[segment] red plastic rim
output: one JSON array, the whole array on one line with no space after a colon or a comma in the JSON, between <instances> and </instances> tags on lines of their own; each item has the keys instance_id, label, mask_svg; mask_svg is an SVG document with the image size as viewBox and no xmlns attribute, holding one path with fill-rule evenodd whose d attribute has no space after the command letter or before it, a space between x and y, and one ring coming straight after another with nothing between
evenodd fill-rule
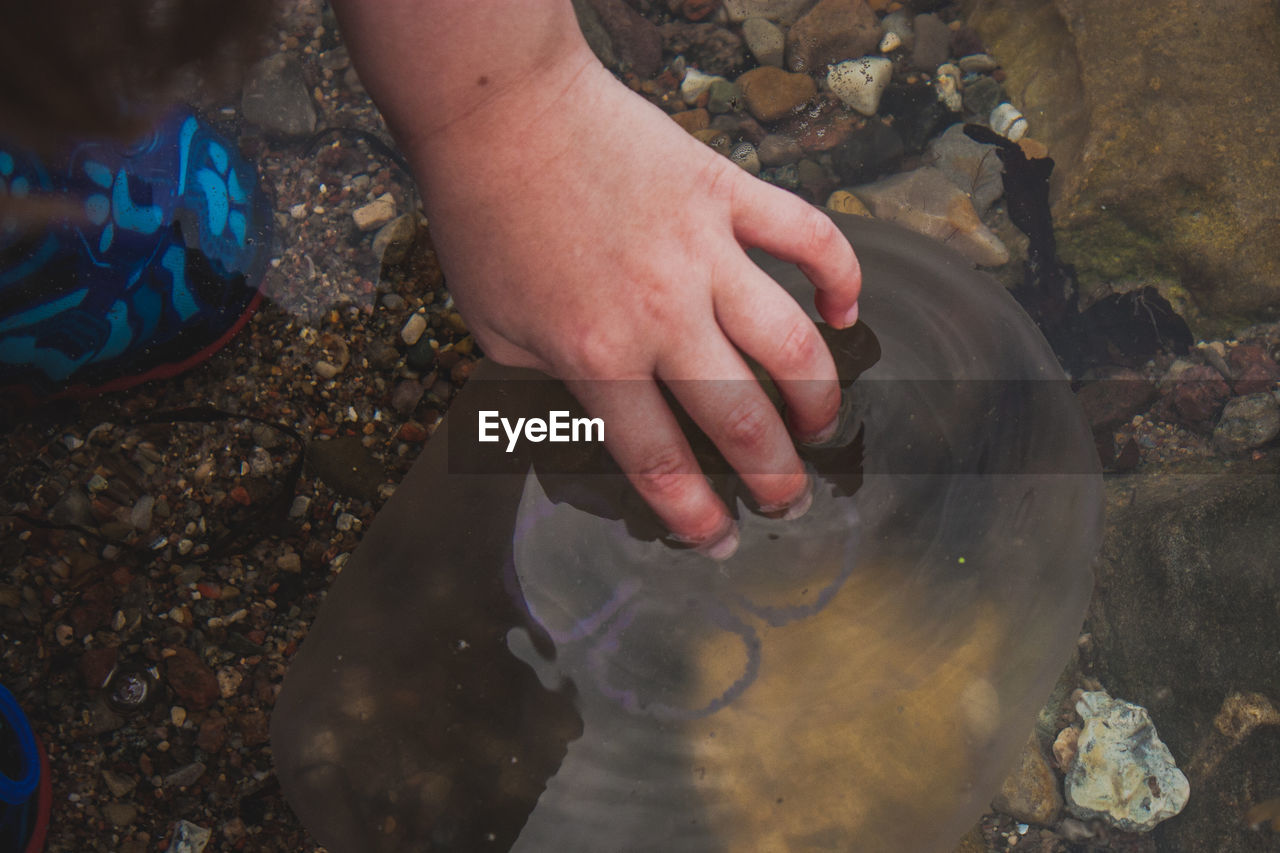
<instances>
[{"instance_id":1,"label":"red plastic rim","mask_svg":"<svg viewBox=\"0 0 1280 853\"><path fill-rule=\"evenodd\" d=\"M36 793L36 821L24 853L40 853L44 850L49 826L52 797L51 775L48 757L41 740L37 734L35 740L40 762L40 779Z\"/></svg>"}]
</instances>

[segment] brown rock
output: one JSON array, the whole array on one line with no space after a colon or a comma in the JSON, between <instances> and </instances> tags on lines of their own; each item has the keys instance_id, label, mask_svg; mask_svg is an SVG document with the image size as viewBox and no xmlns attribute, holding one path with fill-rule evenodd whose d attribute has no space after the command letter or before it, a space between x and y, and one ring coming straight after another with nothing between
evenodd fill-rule
<instances>
[{"instance_id":1,"label":"brown rock","mask_svg":"<svg viewBox=\"0 0 1280 853\"><path fill-rule=\"evenodd\" d=\"M267 714L257 708L240 716L236 721L236 728L240 733L246 746L254 746L266 743L269 739L269 726Z\"/></svg>"},{"instance_id":2,"label":"brown rock","mask_svg":"<svg viewBox=\"0 0 1280 853\"><path fill-rule=\"evenodd\" d=\"M915 39L911 55L911 65L917 69L931 73L948 60L951 31L941 19L932 14L917 15L913 23Z\"/></svg>"},{"instance_id":3,"label":"brown rock","mask_svg":"<svg viewBox=\"0 0 1280 853\"><path fill-rule=\"evenodd\" d=\"M117 648L93 648L85 651L79 662L81 673L87 686L91 689L99 689L104 686L108 676L115 667L118 656Z\"/></svg>"},{"instance_id":4,"label":"brown rock","mask_svg":"<svg viewBox=\"0 0 1280 853\"><path fill-rule=\"evenodd\" d=\"M1231 389L1214 368L1203 365L1196 365L1186 370L1178 377L1165 401L1171 407L1174 418L1190 428L1205 431L1212 427L1224 405L1231 395Z\"/></svg>"},{"instance_id":5,"label":"brown rock","mask_svg":"<svg viewBox=\"0 0 1280 853\"><path fill-rule=\"evenodd\" d=\"M1124 369L1115 371L1104 378L1088 382L1077 391L1077 397L1091 426L1095 431L1112 429L1130 420L1132 416L1146 410L1158 393L1155 385L1133 370Z\"/></svg>"},{"instance_id":6,"label":"brown rock","mask_svg":"<svg viewBox=\"0 0 1280 853\"><path fill-rule=\"evenodd\" d=\"M1271 391L1280 380L1280 366L1270 357L1265 348L1257 345L1241 345L1229 351L1227 360L1232 372L1234 394L1242 395Z\"/></svg>"},{"instance_id":7,"label":"brown rock","mask_svg":"<svg viewBox=\"0 0 1280 853\"><path fill-rule=\"evenodd\" d=\"M876 15L865 0L821 0L813 8L796 22L787 35L786 56L787 67L795 72L822 73L826 65L850 59L855 59L874 52L882 34Z\"/></svg>"},{"instance_id":8,"label":"brown rock","mask_svg":"<svg viewBox=\"0 0 1280 853\"><path fill-rule=\"evenodd\" d=\"M193 650L182 648L165 661L165 676L170 686L188 709L198 710L208 708L218 699L220 694L219 687L215 674L200 658Z\"/></svg>"},{"instance_id":9,"label":"brown rock","mask_svg":"<svg viewBox=\"0 0 1280 853\"><path fill-rule=\"evenodd\" d=\"M808 75L791 73L771 66L764 66L749 71L737 78L736 83L743 93L749 112L760 121L775 121L783 118L815 96L817 92L816 84Z\"/></svg>"},{"instance_id":10,"label":"brown rock","mask_svg":"<svg viewBox=\"0 0 1280 853\"><path fill-rule=\"evenodd\" d=\"M218 753L226 743L226 719L220 714L212 713L204 719L200 726L196 741L197 747L207 753Z\"/></svg>"},{"instance_id":11,"label":"brown rock","mask_svg":"<svg viewBox=\"0 0 1280 853\"><path fill-rule=\"evenodd\" d=\"M993 808L1023 822L1046 826L1053 825L1060 818L1063 807L1063 799L1056 776L1042 753L1036 738L1033 734L1019 756L1013 770L992 802Z\"/></svg>"},{"instance_id":12,"label":"brown rock","mask_svg":"<svg viewBox=\"0 0 1280 853\"><path fill-rule=\"evenodd\" d=\"M704 109L687 110L675 113L670 117L683 129L689 133L707 129L710 125L710 114Z\"/></svg>"},{"instance_id":13,"label":"brown rock","mask_svg":"<svg viewBox=\"0 0 1280 853\"><path fill-rule=\"evenodd\" d=\"M813 154L832 150L847 141L863 122L834 96L825 92L819 94L810 109L780 125L777 132L794 139L805 153Z\"/></svg>"},{"instance_id":14,"label":"brown rock","mask_svg":"<svg viewBox=\"0 0 1280 853\"><path fill-rule=\"evenodd\" d=\"M614 53L622 66L642 77L652 76L660 70L662 63L662 37L655 25L636 12L623 0L589 0L604 30L608 33Z\"/></svg>"},{"instance_id":15,"label":"brown rock","mask_svg":"<svg viewBox=\"0 0 1280 853\"><path fill-rule=\"evenodd\" d=\"M683 0L680 6L681 14L690 21L701 21L713 14L720 5L720 0Z\"/></svg>"},{"instance_id":16,"label":"brown rock","mask_svg":"<svg viewBox=\"0 0 1280 853\"><path fill-rule=\"evenodd\" d=\"M737 33L712 23L692 23L680 21L674 21L659 26L659 32L667 52L683 55L692 65L709 74L725 75L742 66L745 60L744 41Z\"/></svg>"},{"instance_id":17,"label":"brown rock","mask_svg":"<svg viewBox=\"0 0 1280 853\"><path fill-rule=\"evenodd\" d=\"M1055 229L1063 257L1074 264L1086 288L1108 281L1177 276L1221 326L1244 315L1263 314L1280 304L1280 240L1275 240L1275 187L1280 186L1280 158L1275 157L1275 140L1280 137L1280 86L1275 86L1275 70L1280 64L1280 25L1273 0L1238 0L1207 24L1204 4L1191 0L1161 0L1127 5L1122 15L1111 0L973 0L969 18L1007 74L1005 86L1035 135L1048 142L1056 163L1053 180ZM1135 45L1155 46L1155 50L1134 50Z\"/></svg>"}]
</instances>

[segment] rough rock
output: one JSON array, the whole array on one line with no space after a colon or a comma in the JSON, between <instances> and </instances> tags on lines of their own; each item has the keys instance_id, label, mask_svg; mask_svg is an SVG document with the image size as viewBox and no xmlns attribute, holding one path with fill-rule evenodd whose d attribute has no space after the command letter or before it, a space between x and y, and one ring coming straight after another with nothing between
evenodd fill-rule
<instances>
[{"instance_id":1,"label":"rough rock","mask_svg":"<svg viewBox=\"0 0 1280 853\"><path fill-rule=\"evenodd\" d=\"M301 68L298 63L285 54L277 54L260 61L250 72L242 94L241 107L245 119L268 132L288 137L305 137L315 132L317 121L316 111Z\"/></svg>"},{"instance_id":2,"label":"rough rock","mask_svg":"<svg viewBox=\"0 0 1280 853\"><path fill-rule=\"evenodd\" d=\"M778 68L763 66L744 73L735 82L743 93L749 112L760 121L775 121L783 118L815 96L817 92L816 85L808 75L790 73Z\"/></svg>"},{"instance_id":3,"label":"rough rock","mask_svg":"<svg viewBox=\"0 0 1280 853\"><path fill-rule=\"evenodd\" d=\"M1041 750L1037 737L1033 733L1021 752L1012 771L993 800L992 807L1023 822L1047 826L1053 825L1060 818L1063 806L1063 798L1059 788L1057 778Z\"/></svg>"},{"instance_id":4,"label":"rough rock","mask_svg":"<svg viewBox=\"0 0 1280 853\"><path fill-rule=\"evenodd\" d=\"M1186 806L1190 792L1188 781L1178 768L1167 746L1161 741L1146 709L1134 704L1113 698L1103 691L1085 692L1076 707L1085 724L1079 736L1076 758L1066 776L1065 785L1067 807L1075 816L1086 819L1101 818L1113 826L1129 832L1147 832L1163 821L1178 814Z\"/></svg>"},{"instance_id":5,"label":"rough rock","mask_svg":"<svg viewBox=\"0 0 1280 853\"><path fill-rule=\"evenodd\" d=\"M1262 346L1246 344L1231 349L1226 356L1231 374L1233 391L1239 395L1257 393L1276 389L1280 379L1280 367Z\"/></svg>"},{"instance_id":6,"label":"rough rock","mask_svg":"<svg viewBox=\"0 0 1280 853\"><path fill-rule=\"evenodd\" d=\"M896 170L905 153L905 145L895 129L880 121L870 121L862 128L850 133L844 143L834 150L832 156L833 166L844 181L851 184L865 183L879 176Z\"/></svg>"},{"instance_id":7,"label":"rough rock","mask_svg":"<svg viewBox=\"0 0 1280 853\"><path fill-rule=\"evenodd\" d=\"M1055 156L1054 211L1061 253L1075 266L1085 286L1124 279L1180 276L1214 326L1280 309L1280 241L1275 240L1275 187L1280 185L1280 159L1275 156L1275 139L1280 136L1280 90L1274 74L1280 63L1280 23L1273 0L1238 0L1213 13L1196 0L1158 0L1127 6L1121 15L1110 0L969 0L969 19L1007 72L1006 88Z\"/></svg>"},{"instance_id":8,"label":"rough rock","mask_svg":"<svg viewBox=\"0 0 1280 853\"><path fill-rule=\"evenodd\" d=\"M1112 691L1150 709L1159 721L1159 732L1190 780L1193 794L1184 813L1154 830L1158 849L1176 851L1257 849L1257 836L1240 820L1223 820L1260 791L1280 790L1280 728L1273 726L1254 729L1240 722L1263 716L1229 708L1231 692L1264 694L1280 700L1274 661L1280 638L1275 615L1280 611L1280 579L1275 555L1280 553L1280 455L1273 451L1257 462L1241 462L1218 474L1162 474L1108 481L1107 533L1097 571L1097 589L1086 626L1100 655L1096 674Z\"/></svg>"},{"instance_id":9,"label":"rough rock","mask_svg":"<svg viewBox=\"0 0 1280 853\"><path fill-rule=\"evenodd\" d=\"M822 71L824 66L874 53L882 34L877 17L865 0L821 0L795 23L788 32L786 42L786 61L788 69L799 72L817 73Z\"/></svg>"},{"instance_id":10,"label":"rough rock","mask_svg":"<svg viewBox=\"0 0 1280 853\"><path fill-rule=\"evenodd\" d=\"M1226 403L1213 435L1214 444L1224 452L1237 453L1260 447L1268 443L1280 433L1280 405L1272 393L1262 392L1233 398Z\"/></svg>"},{"instance_id":11,"label":"rough rock","mask_svg":"<svg viewBox=\"0 0 1280 853\"><path fill-rule=\"evenodd\" d=\"M888 177L874 183L853 188L854 192L877 218L892 221L947 244L978 265L998 266L1010 260L1007 248L981 221L965 193L955 186L936 168L924 167L913 171Z\"/></svg>"},{"instance_id":12,"label":"rough rock","mask_svg":"<svg viewBox=\"0 0 1280 853\"><path fill-rule=\"evenodd\" d=\"M389 193L384 196L362 205L354 210L352 214L353 220L358 230L365 232L376 231L389 223L396 217L396 211L394 199Z\"/></svg>"},{"instance_id":13,"label":"rough rock","mask_svg":"<svg viewBox=\"0 0 1280 853\"><path fill-rule=\"evenodd\" d=\"M1002 169L999 159L995 155L995 146L978 143L964 133L962 124L954 124L928 144L924 157L924 164L936 167L959 188L969 194L976 211L981 215L1003 194Z\"/></svg>"}]
</instances>

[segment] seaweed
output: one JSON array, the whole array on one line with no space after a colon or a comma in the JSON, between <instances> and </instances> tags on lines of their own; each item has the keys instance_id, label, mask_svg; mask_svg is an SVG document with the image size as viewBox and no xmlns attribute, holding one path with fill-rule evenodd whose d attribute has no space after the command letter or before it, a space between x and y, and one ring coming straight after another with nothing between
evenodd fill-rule
<instances>
[{"instance_id":1,"label":"seaweed","mask_svg":"<svg viewBox=\"0 0 1280 853\"><path fill-rule=\"evenodd\" d=\"M1081 311L1078 284L1074 268L1058 257L1049 200L1050 178L1055 162L1049 157L1029 158L1019 145L981 125L965 124L965 134L979 143L994 145L1003 166L1003 185L1009 219L1029 238L1023 281L1011 292L1040 328L1067 372L1078 375L1091 368L1109 365L1138 366L1164 349L1180 355L1188 352L1194 340L1188 324L1156 288L1149 285L1126 292L1108 294Z\"/></svg>"}]
</instances>

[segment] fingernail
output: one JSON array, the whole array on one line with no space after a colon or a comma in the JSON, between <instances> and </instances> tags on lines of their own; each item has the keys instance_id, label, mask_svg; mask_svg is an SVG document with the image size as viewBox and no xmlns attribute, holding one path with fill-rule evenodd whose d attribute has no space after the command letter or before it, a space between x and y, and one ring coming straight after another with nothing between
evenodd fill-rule
<instances>
[{"instance_id":1,"label":"fingernail","mask_svg":"<svg viewBox=\"0 0 1280 853\"><path fill-rule=\"evenodd\" d=\"M839 328L846 329L856 324L859 316L859 307L856 301L849 311L841 318L841 322Z\"/></svg>"},{"instance_id":2,"label":"fingernail","mask_svg":"<svg viewBox=\"0 0 1280 853\"><path fill-rule=\"evenodd\" d=\"M797 436L797 441L805 445L821 445L831 440L835 435L840 425L842 414L842 406L829 423L817 432L804 436Z\"/></svg>"},{"instance_id":3,"label":"fingernail","mask_svg":"<svg viewBox=\"0 0 1280 853\"><path fill-rule=\"evenodd\" d=\"M811 477L806 476L804 489L799 496L786 503L767 507L763 506L759 509L760 513L768 517L788 521L796 520L804 515L812 507L813 497L813 483Z\"/></svg>"},{"instance_id":4,"label":"fingernail","mask_svg":"<svg viewBox=\"0 0 1280 853\"><path fill-rule=\"evenodd\" d=\"M726 530L710 540L695 547L699 552L713 560L721 562L730 558L738 549L740 541L738 526L730 519Z\"/></svg>"}]
</instances>

